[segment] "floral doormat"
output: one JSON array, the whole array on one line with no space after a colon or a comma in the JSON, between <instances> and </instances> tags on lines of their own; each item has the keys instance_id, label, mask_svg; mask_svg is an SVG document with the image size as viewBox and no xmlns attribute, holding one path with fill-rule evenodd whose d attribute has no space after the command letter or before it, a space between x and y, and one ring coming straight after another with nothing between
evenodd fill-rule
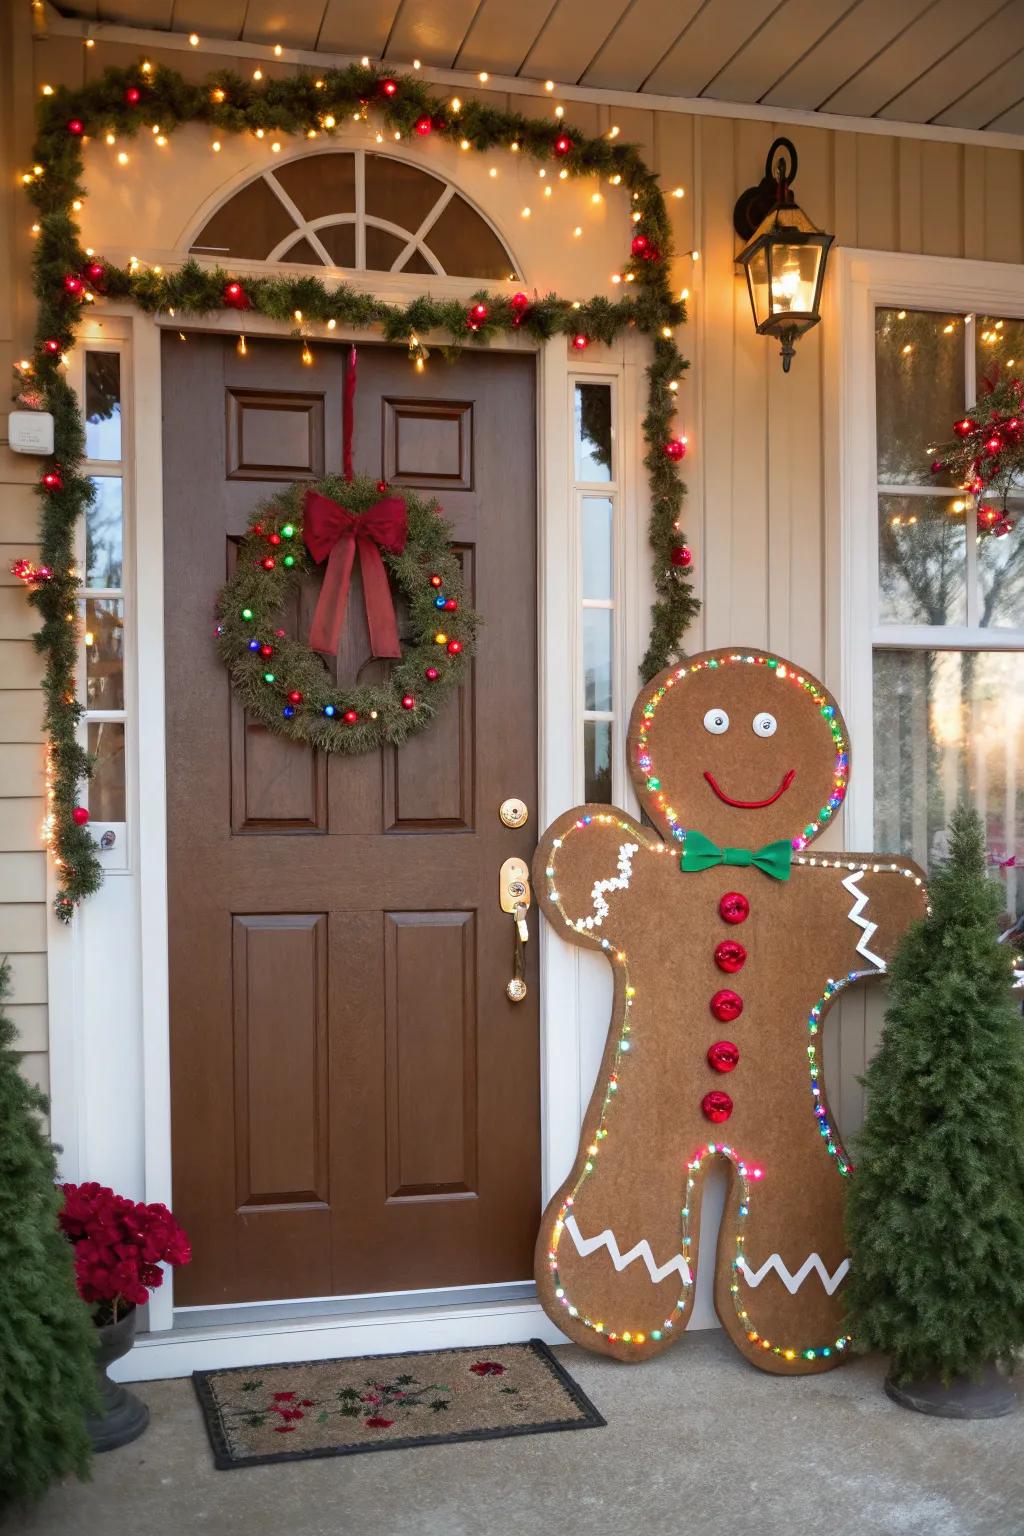
<instances>
[{"instance_id":1,"label":"floral doormat","mask_svg":"<svg viewBox=\"0 0 1024 1536\"><path fill-rule=\"evenodd\" d=\"M461 1348L193 1373L193 1380L205 1418L217 1469L231 1469L267 1463L600 1426L606 1422L542 1340L478 1350Z\"/></svg>"}]
</instances>

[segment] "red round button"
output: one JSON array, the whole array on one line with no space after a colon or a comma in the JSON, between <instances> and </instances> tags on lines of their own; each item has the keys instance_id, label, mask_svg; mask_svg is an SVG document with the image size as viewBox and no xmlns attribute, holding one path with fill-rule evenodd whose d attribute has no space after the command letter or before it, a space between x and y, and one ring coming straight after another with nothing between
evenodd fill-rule
<instances>
[{"instance_id":1,"label":"red round button","mask_svg":"<svg viewBox=\"0 0 1024 1536\"><path fill-rule=\"evenodd\" d=\"M750 908L748 899L739 892L727 892L721 899L719 905L719 914L726 923L737 924L746 920L749 914Z\"/></svg>"},{"instance_id":2,"label":"red round button","mask_svg":"<svg viewBox=\"0 0 1024 1536\"><path fill-rule=\"evenodd\" d=\"M710 1065L717 1071L723 1073L732 1071L738 1064L740 1052L737 1046L730 1041L718 1041L708 1049L707 1058Z\"/></svg>"},{"instance_id":3,"label":"red round button","mask_svg":"<svg viewBox=\"0 0 1024 1536\"><path fill-rule=\"evenodd\" d=\"M701 1107L706 1118L714 1123L720 1123L728 1119L732 1112L733 1102L729 1094L719 1091L712 1091L705 1095L701 1102Z\"/></svg>"},{"instance_id":4,"label":"red round button","mask_svg":"<svg viewBox=\"0 0 1024 1536\"><path fill-rule=\"evenodd\" d=\"M730 989L722 989L714 994L710 1001L710 1007L714 1016L721 1022L730 1022L739 1017L743 1010L743 1000L738 994Z\"/></svg>"},{"instance_id":5,"label":"red round button","mask_svg":"<svg viewBox=\"0 0 1024 1536\"><path fill-rule=\"evenodd\" d=\"M739 971L745 963L747 956L747 952L744 946L737 941L727 939L718 944L714 952L714 958L718 968L727 973L734 973Z\"/></svg>"}]
</instances>

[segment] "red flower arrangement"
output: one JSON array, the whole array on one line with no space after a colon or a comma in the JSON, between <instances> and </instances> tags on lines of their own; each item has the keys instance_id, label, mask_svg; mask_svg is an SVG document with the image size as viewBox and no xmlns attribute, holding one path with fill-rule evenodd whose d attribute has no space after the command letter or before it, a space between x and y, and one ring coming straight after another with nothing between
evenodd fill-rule
<instances>
[{"instance_id":1,"label":"red flower arrangement","mask_svg":"<svg viewBox=\"0 0 1024 1536\"><path fill-rule=\"evenodd\" d=\"M127 1310L148 1300L148 1293L163 1284L163 1263L175 1266L190 1262L191 1248L183 1230L166 1205L137 1203L93 1182L62 1185L65 1203L59 1217L61 1230L74 1246L77 1289L83 1300L96 1306L95 1319L98 1325L114 1322Z\"/></svg>"}]
</instances>

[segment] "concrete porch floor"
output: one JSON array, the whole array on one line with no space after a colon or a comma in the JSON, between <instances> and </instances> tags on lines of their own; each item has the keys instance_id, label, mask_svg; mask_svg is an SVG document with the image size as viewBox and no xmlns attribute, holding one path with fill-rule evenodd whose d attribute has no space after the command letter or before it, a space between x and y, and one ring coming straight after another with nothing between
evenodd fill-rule
<instances>
[{"instance_id":1,"label":"concrete porch floor","mask_svg":"<svg viewBox=\"0 0 1024 1536\"><path fill-rule=\"evenodd\" d=\"M153 1410L150 1428L136 1444L96 1459L93 1483L55 1489L32 1515L2 1528L32 1536L109 1536L133 1530L161 1536L208 1531L219 1536L362 1536L527 1536L554 1531L561 1535L730 1536L746 1531L765 1536L1019 1536L1024 1530L1024 1412L983 1424L930 1420L897 1408L882 1394L882 1362L861 1359L824 1376L785 1381L754 1371L733 1352L721 1332L694 1333L651 1364L631 1369L566 1346L558 1355L608 1420L607 1428L311 1461L226 1472L214 1470L197 1402L188 1380L144 1384L137 1389Z\"/></svg>"}]
</instances>

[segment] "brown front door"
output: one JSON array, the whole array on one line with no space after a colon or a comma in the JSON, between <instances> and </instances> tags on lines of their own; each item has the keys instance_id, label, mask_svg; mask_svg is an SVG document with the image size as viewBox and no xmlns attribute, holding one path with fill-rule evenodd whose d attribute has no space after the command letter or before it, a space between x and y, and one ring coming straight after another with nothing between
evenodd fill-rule
<instances>
[{"instance_id":1,"label":"brown front door","mask_svg":"<svg viewBox=\"0 0 1024 1536\"><path fill-rule=\"evenodd\" d=\"M536 943L528 945L528 1000L511 1005L512 920L498 909L498 868L513 853L529 861L536 835L536 566L534 372L530 357L477 354L415 374L402 351L360 346L355 442L356 470L439 497L463 557L468 595L483 619L471 678L434 724L402 748L356 758L315 754L246 721L213 645L214 598L259 501L291 481L341 471L344 347L321 344L306 367L295 343L252 341L239 357L233 339L167 336L163 350L173 1206L192 1237L194 1262L175 1276L176 1301L195 1304L476 1284L529 1278L539 1209L539 1083ZM338 667L343 678L372 665L356 577ZM497 811L506 796L521 796L533 814L524 829L504 828ZM309 622L311 592L290 622Z\"/></svg>"}]
</instances>

